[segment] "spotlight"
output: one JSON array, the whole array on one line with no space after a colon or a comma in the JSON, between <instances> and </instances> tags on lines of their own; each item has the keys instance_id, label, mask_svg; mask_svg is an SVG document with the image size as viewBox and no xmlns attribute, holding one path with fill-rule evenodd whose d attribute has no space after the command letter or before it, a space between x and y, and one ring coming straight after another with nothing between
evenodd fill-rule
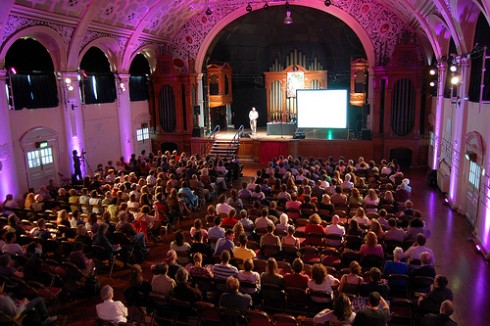
<instances>
[{"instance_id":1,"label":"spotlight","mask_svg":"<svg viewBox=\"0 0 490 326\"><path fill-rule=\"evenodd\" d=\"M205 12L207 16L208 14L208 16L212 14L212 12L210 8L208 7L206 11Z\"/></svg>"},{"instance_id":2,"label":"spotlight","mask_svg":"<svg viewBox=\"0 0 490 326\"><path fill-rule=\"evenodd\" d=\"M247 13L248 12L252 12L252 10L253 10L251 5L249 2L246 8Z\"/></svg>"},{"instance_id":3,"label":"spotlight","mask_svg":"<svg viewBox=\"0 0 490 326\"><path fill-rule=\"evenodd\" d=\"M435 85L435 82L433 81L432 81L428 84L432 87L436 86Z\"/></svg>"},{"instance_id":4,"label":"spotlight","mask_svg":"<svg viewBox=\"0 0 490 326\"><path fill-rule=\"evenodd\" d=\"M10 70L11 73L15 75L16 74L17 74L15 67L11 67Z\"/></svg>"},{"instance_id":5,"label":"spotlight","mask_svg":"<svg viewBox=\"0 0 490 326\"><path fill-rule=\"evenodd\" d=\"M430 69L429 74L431 75L435 75L436 74L436 70L434 69Z\"/></svg>"},{"instance_id":6,"label":"spotlight","mask_svg":"<svg viewBox=\"0 0 490 326\"><path fill-rule=\"evenodd\" d=\"M459 76L455 76L451 78L451 83L452 85L456 85L459 84L460 80Z\"/></svg>"},{"instance_id":7,"label":"spotlight","mask_svg":"<svg viewBox=\"0 0 490 326\"><path fill-rule=\"evenodd\" d=\"M325 0L324 3L326 7L327 5L327 7L331 5L331 0Z\"/></svg>"},{"instance_id":8,"label":"spotlight","mask_svg":"<svg viewBox=\"0 0 490 326\"><path fill-rule=\"evenodd\" d=\"M456 72L457 71L457 67L455 65L451 65L450 67L450 71L452 72Z\"/></svg>"},{"instance_id":9,"label":"spotlight","mask_svg":"<svg viewBox=\"0 0 490 326\"><path fill-rule=\"evenodd\" d=\"M66 77L64 81L66 82L64 83L68 85L71 84L72 80L70 79L72 78Z\"/></svg>"},{"instance_id":10,"label":"spotlight","mask_svg":"<svg viewBox=\"0 0 490 326\"><path fill-rule=\"evenodd\" d=\"M293 20L291 16L291 12L289 3L287 2L285 3L286 9L286 17L284 19L283 23L287 25L293 24Z\"/></svg>"}]
</instances>

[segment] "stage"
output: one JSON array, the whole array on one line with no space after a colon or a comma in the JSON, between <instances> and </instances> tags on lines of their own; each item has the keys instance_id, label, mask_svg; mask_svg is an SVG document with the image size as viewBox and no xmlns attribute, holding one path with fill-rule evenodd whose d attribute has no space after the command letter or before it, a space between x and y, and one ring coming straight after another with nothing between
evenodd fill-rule
<instances>
[{"instance_id":1,"label":"stage","mask_svg":"<svg viewBox=\"0 0 490 326\"><path fill-rule=\"evenodd\" d=\"M275 157L291 155L294 157L302 156L304 158L312 157L326 159L331 155L337 159L341 155L347 158L363 156L367 160L375 158L375 148L373 140L366 140L358 139L358 135L346 129L310 130L305 130L305 139L294 139L293 135L267 135L267 128L259 127L255 135L250 135L250 129L245 129L246 135L251 137L242 137L240 140L240 145L238 153L240 160L248 162L259 162L263 165ZM223 140L232 140L237 131L229 128L228 130L219 132L216 136L216 139ZM192 150L199 153L199 148L209 140L205 137L200 138L192 138Z\"/></svg>"}]
</instances>

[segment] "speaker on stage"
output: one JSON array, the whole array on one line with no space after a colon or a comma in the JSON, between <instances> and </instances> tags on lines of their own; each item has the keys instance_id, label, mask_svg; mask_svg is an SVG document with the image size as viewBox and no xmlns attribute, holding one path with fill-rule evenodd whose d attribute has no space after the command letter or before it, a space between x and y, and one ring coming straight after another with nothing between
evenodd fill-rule
<instances>
[{"instance_id":1,"label":"speaker on stage","mask_svg":"<svg viewBox=\"0 0 490 326\"><path fill-rule=\"evenodd\" d=\"M199 105L195 105L193 108L194 115L199 115L200 113L200 107Z\"/></svg>"},{"instance_id":2,"label":"speaker on stage","mask_svg":"<svg viewBox=\"0 0 490 326\"><path fill-rule=\"evenodd\" d=\"M361 132L361 136L362 140L371 140L372 136L371 134L371 130L365 129L364 128Z\"/></svg>"}]
</instances>

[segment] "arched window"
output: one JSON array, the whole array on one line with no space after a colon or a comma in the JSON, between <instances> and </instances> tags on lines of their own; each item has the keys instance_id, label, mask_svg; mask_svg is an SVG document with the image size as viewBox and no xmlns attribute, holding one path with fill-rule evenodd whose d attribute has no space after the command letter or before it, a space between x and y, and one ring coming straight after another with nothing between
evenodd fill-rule
<instances>
[{"instance_id":1,"label":"arched window","mask_svg":"<svg viewBox=\"0 0 490 326\"><path fill-rule=\"evenodd\" d=\"M82 71L81 87L83 100L85 104L93 104L110 103L114 102L116 98L115 79L114 74L110 71L109 62L104 53L99 49L95 47L91 47L85 54L81 62L80 67Z\"/></svg>"},{"instance_id":2,"label":"arched window","mask_svg":"<svg viewBox=\"0 0 490 326\"><path fill-rule=\"evenodd\" d=\"M16 110L27 109L49 108L58 107L59 101L54 67L49 53L43 45L32 39L20 39L13 44L7 53L5 63L8 74L10 86L10 106Z\"/></svg>"},{"instance_id":3,"label":"arched window","mask_svg":"<svg viewBox=\"0 0 490 326\"><path fill-rule=\"evenodd\" d=\"M130 72L129 87L130 97L130 101L144 101L148 100L149 96L149 84L151 72L149 64L146 58L141 54L136 55L131 64L129 72Z\"/></svg>"}]
</instances>

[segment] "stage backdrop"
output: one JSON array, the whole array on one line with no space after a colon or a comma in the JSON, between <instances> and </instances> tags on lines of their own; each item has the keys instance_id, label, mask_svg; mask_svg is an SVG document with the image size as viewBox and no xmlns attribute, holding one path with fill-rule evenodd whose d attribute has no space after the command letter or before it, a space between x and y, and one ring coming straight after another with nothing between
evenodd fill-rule
<instances>
[{"instance_id":1,"label":"stage backdrop","mask_svg":"<svg viewBox=\"0 0 490 326\"><path fill-rule=\"evenodd\" d=\"M266 166L267 163L274 158L278 158L280 155L287 156L288 154L288 141L260 141L260 147L259 156L261 165Z\"/></svg>"}]
</instances>

